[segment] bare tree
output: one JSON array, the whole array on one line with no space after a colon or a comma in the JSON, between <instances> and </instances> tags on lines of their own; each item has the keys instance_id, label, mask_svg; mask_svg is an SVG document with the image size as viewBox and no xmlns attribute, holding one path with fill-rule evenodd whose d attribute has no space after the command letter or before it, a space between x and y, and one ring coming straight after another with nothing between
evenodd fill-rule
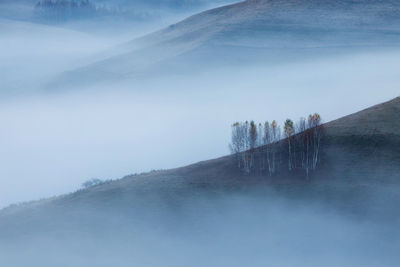
<instances>
[{"instance_id":1,"label":"bare tree","mask_svg":"<svg viewBox=\"0 0 400 267\"><path fill-rule=\"evenodd\" d=\"M249 130L249 138L250 150L254 150L257 144L257 127L253 120L252 122L251 120Z\"/></svg>"},{"instance_id":2,"label":"bare tree","mask_svg":"<svg viewBox=\"0 0 400 267\"><path fill-rule=\"evenodd\" d=\"M238 165L239 170L241 167L241 163L240 154L242 151L241 128L240 130L240 128L241 126L239 122L235 122L231 127L232 128L231 131L232 131L231 136L231 142L229 146L231 153L235 155Z\"/></svg>"},{"instance_id":3,"label":"bare tree","mask_svg":"<svg viewBox=\"0 0 400 267\"><path fill-rule=\"evenodd\" d=\"M243 141L243 149L241 155L242 153L242 159L244 167L244 171L247 173L250 173L250 153L249 151L250 147L249 128L249 123L250 122L246 121L242 124L241 130Z\"/></svg>"},{"instance_id":4,"label":"bare tree","mask_svg":"<svg viewBox=\"0 0 400 267\"><path fill-rule=\"evenodd\" d=\"M277 168L277 142L279 142L281 138L281 132L280 128L275 120L273 120L270 127L271 131L271 157L272 173L275 173Z\"/></svg>"},{"instance_id":5,"label":"bare tree","mask_svg":"<svg viewBox=\"0 0 400 267\"><path fill-rule=\"evenodd\" d=\"M311 131L311 133L312 157L311 166L312 170L316 169L319 158L320 143L322 134L321 118L319 114L315 113L316 114L309 115L308 122L309 128Z\"/></svg>"},{"instance_id":6,"label":"bare tree","mask_svg":"<svg viewBox=\"0 0 400 267\"><path fill-rule=\"evenodd\" d=\"M272 165L271 148L272 138L272 134L270 124L267 120L264 124L264 128L263 129L264 133L263 134L263 141L265 156L267 160L268 170L269 175L272 176L273 172Z\"/></svg>"},{"instance_id":7,"label":"bare tree","mask_svg":"<svg viewBox=\"0 0 400 267\"><path fill-rule=\"evenodd\" d=\"M265 169L265 159L266 149L264 139L265 141L265 134L263 125L260 122L258 125L257 143L257 147L261 147L258 150L259 168L260 173L263 173Z\"/></svg>"},{"instance_id":8,"label":"bare tree","mask_svg":"<svg viewBox=\"0 0 400 267\"><path fill-rule=\"evenodd\" d=\"M255 162L255 149L257 145L257 127L253 120L252 122L251 120L249 127L249 134L248 134L250 150L249 148L249 172L255 168L254 164Z\"/></svg>"},{"instance_id":9,"label":"bare tree","mask_svg":"<svg viewBox=\"0 0 400 267\"><path fill-rule=\"evenodd\" d=\"M301 168L306 170L307 155L306 150L307 152L307 143L306 132L307 128L306 119L302 117L301 117L297 123L296 126L296 131L297 133L295 138L296 140L297 152L298 150L299 165Z\"/></svg>"},{"instance_id":10,"label":"bare tree","mask_svg":"<svg viewBox=\"0 0 400 267\"><path fill-rule=\"evenodd\" d=\"M286 139L288 143L288 168L290 172L294 167L293 160L293 156L292 139L294 132L294 125L292 120L288 119L287 119L284 124L284 134Z\"/></svg>"},{"instance_id":11,"label":"bare tree","mask_svg":"<svg viewBox=\"0 0 400 267\"><path fill-rule=\"evenodd\" d=\"M309 115L307 121L303 118L301 118L298 124L299 131L299 135L300 143L299 147L301 155L301 165L305 172L308 179L310 172L316 170L319 160L320 144L322 133L321 117L317 113Z\"/></svg>"},{"instance_id":12,"label":"bare tree","mask_svg":"<svg viewBox=\"0 0 400 267\"><path fill-rule=\"evenodd\" d=\"M237 160L239 169L241 169L248 173L250 170L249 166L250 162L249 151L250 147L249 132L249 124L247 121L244 123L237 122L232 125L232 138L230 146L231 153L236 155Z\"/></svg>"}]
</instances>

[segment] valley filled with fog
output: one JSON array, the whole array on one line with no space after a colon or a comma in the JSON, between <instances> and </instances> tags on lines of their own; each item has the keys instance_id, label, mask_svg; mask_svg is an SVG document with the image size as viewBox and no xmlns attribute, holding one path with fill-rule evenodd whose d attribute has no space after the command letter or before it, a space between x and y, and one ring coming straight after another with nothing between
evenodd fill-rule
<instances>
[{"instance_id":1,"label":"valley filled with fog","mask_svg":"<svg viewBox=\"0 0 400 267\"><path fill-rule=\"evenodd\" d=\"M194 162L227 154L231 123L238 120L254 120L259 121L276 119L281 122L288 117L296 119L301 116L318 111L326 122L396 96L398 92L400 51L393 49L376 48L366 51L279 64L235 65L216 69L159 75L91 86L74 85L56 89L46 86L64 72L104 58L103 53L117 53L129 39L129 34L111 38L54 27L17 22L3 21L0 37L1 91L0 121L3 129L0 133L1 150L0 157L3 164L1 169L0 206L64 193L79 188L82 182L92 178L113 179L132 173L183 166Z\"/></svg>"},{"instance_id":2,"label":"valley filled with fog","mask_svg":"<svg viewBox=\"0 0 400 267\"><path fill-rule=\"evenodd\" d=\"M321 263L325 266L396 266L398 261L399 231L395 225L346 216L314 203L283 199L269 191L269 197L242 195L200 195L192 196L189 201L174 206L158 203L160 202L126 206L123 212L106 205L99 209L90 209L85 206L77 207L70 207L68 213L55 212L50 219L43 213L43 220L38 223L34 219L20 231L17 238L11 232L0 232L0 262L4 265L19 267L28 265L33 266L124 266L128 263L137 266L205 266L241 266L245 265L260 266L267 264L278 266L313 266ZM159 205L164 208L160 210L154 209ZM80 218L76 222L70 218Z\"/></svg>"}]
</instances>

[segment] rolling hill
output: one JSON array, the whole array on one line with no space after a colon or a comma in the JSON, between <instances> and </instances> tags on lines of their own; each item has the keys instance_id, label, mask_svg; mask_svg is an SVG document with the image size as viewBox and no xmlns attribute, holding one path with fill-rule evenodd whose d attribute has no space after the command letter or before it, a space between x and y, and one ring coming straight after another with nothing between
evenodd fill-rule
<instances>
[{"instance_id":1,"label":"rolling hill","mask_svg":"<svg viewBox=\"0 0 400 267\"><path fill-rule=\"evenodd\" d=\"M129 175L121 179L94 186L77 192L49 199L9 207L0 211L0 236L10 236L35 232L46 231L78 224L93 224L93 218L87 215L89 210L100 212L100 216L116 216L120 214L139 216L140 220L157 216L167 211L176 209L193 199L205 197L210 198L223 194L258 194L265 195L278 194L282 197L300 199L327 205L332 208L353 213L371 212L399 219L400 214L396 212L385 213L386 208L400 199L400 122L397 115L400 108L400 97L390 101L325 124L326 133L323 138L323 154L320 165L308 180L303 173L293 173L283 170L275 176L261 175L246 175L237 169L233 155L201 162L188 166L175 169L156 171L138 175ZM32 230L30 225L40 225L39 229L35 226ZM371 201L369 205L364 205Z\"/></svg>"},{"instance_id":2,"label":"rolling hill","mask_svg":"<svg viewBox=\"0 0 400 267\"><path fill-rule=\"evenodd\" d=\"M145 73L168 73L187 70L189 65L192 70L237 64L275 63L313 57L383 48L390 49L398 48L400 43L400 4L396 1L359 0L355 1L342 0L330 1L303 0L299 1L285 0L249 0L242 2L209 10L190 17L166 28L125 44L119 55L114 55L104 60L73 71L63 78L69 81L92 82L99 79L122 79Z\"/></svg>"}]
</instances>

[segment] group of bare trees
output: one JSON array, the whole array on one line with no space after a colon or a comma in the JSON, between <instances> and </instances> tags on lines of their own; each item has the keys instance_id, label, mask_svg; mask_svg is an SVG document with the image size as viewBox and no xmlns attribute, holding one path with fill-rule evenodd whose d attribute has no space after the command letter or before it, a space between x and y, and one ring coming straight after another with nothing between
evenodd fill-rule
<instances>
[{"instance_id":1,"label":"group of bare trees","mask_svg":"<svg viewBox=\"0 0 400 267\"><path fill-rule=\"evenodd\" d=\"M230 146L231 152L235 155L238 168L248 174L266 174L270 176L276 174L279 170L298 171L302 171L309 177L310 172L316 170L320 160L321 140L323 132L320 115L316 113L309 115L307 119L301 118L295 123L289 119L284 122L282 135L282 129L276 121L261 123L257 124L253 121L249 122L237 122L232 125L232 138Z\"/></svg>"},{"instance_id":2,"label":"group of bare trees","mask_svg":"<svg viewBox=\"0 0 400 267\"><path fill-rule=\"evenodd\" d=\"M41 0L36 3L35 8L35 15L40 17L46 19L53 21L64 21L69 19L78 18L85 18L91 16L98 16L107 14L108 10L104 8L97 7L95 4L88 0Z\"/></svg>"},{"instance_id":3,"label":"group of bare trees","mask_svg":"<svg viewBox=\"0 0 400 267\"><path fill-rule=\"evenodd\" d=\"M37 2L35 7L38 8L51 8L56 9L54 8L73 9L86 9L95 10L96 8L94 4L93 4L88 0L82 0L78 1L72 0L41 0Z\"/></svg>"}]
</instances>

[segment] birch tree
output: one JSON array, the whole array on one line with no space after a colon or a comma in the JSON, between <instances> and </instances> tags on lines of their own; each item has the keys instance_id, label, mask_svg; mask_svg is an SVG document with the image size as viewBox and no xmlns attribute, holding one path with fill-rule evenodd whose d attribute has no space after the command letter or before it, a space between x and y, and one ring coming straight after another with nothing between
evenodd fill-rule
<instances>
[{"instance_id":1,"label":"birch tree","mask_svg":"<svg viewBox=\"0 0 400 267\"><path fill-rule=\"evenodd\" d=\"M269 175L272 176L273 172L272 163L271 151L272 135L270 124L267 120L264 124L263 142L264 146L265 155L267 160L268 170Z\"/></svg>"},{"instance_id":2,"label":"birch tree","mask_svg":"<svg viewBox=\"0 0 400 267\"><path fill-rule=\"evenodd\" d=\"M284 124L284 134L288 144L288 168L290 172L292 170L294 165L293 162L293 150L292 143L293 143L292 139L294 132L294 125L292 120L288 119L287 119Z\"/></svg>"},{"instance_id":3,"label":"birch tree","mask_svg":"<svg viewBox=\"0 0 400 267\"><path fill-rule=\"evenodd\" d=\"M253 120L251 121L249 125L249 132L248 136L249 142L249 172L255 168L255 149L257 145L257 127Z\"/></svg>"},{"instance_id":4,"label":"birch tree","mask_svg":"<svg viewBox=\"0 0 400 267\"><path fill-rule=\"evenodd\" d=\"M308 120L309 128L311 131L311 135L312 155L311 167L313 171L314 170L316 169L319 158L320 144L322 133L321 118L319 114L315 113L311 115L310 114Z\"/></svg>"},{"instance_id":5,"label":"birch tree","mask_svg":"<svg viewBox=\"0 0 400 267\"><path fill-rule=\"evenodd\" d=\"M232 155L233 153L236 157L237 162L239 170L241 167L241 161L240 154L242 151L241 132L240 126L241 128L241 126L239 122L235 122L231 127L231 142L229 146Z\"/></svg>"},{"instance_id":6,"label":"birch tree","mask_svg":"<svg viewBox=\"0 0 400 267\"><path fill-rule=\"evenodd\" d=\"M270 127L271 129L271 158L272 172L274 173L276 172L277 164L277 158L276 160L277 154L277 143L281 138L281 132L279 127L276 121L274 120L273 120Z\"/></svg>"},{"instance_id":7,"label":"birch tree","mask_svg":"<svg viewBox=\"0 0 400 267\"><path fill-rule=\"evenodd\" d=\"M259 169L260 173L263 173L265 169L265 159L266 149L264 141L264 128L262 124L260 122L258 125L257 143L257 147L261 147L259 149Z\"/></svg>"},{"instance_id":8,"label":"birch tree","mask_svg":"<svg viewBox=\"0 0 400 267\"><path fill-rule=\"evenodd\" d=\"M306 132L307 128L306 119L302 117L301 117L297 123L296 126L296 130L297 134L295 140L296 138L296 142L298 154L300 168L306 170L307 154L306 152L307 148L307 143Z\"/></svg>"}]
</instances>

